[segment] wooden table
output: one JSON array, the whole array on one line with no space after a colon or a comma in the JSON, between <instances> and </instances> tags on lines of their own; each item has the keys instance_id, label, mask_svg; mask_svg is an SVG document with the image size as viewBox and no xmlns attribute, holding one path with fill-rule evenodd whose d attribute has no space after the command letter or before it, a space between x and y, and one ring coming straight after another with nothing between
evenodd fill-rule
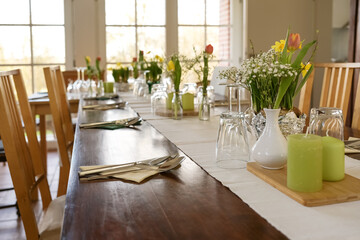
<instances>
[{"instance_id":1,"label":"wooden table","mask_svg":"<svg viewBox=\"0 0 360 240\"><path fill-rule=\"evenodd\" d=\"M140 184L118 181L79 182L78 173L79 166L88 165L97 165L121 163L162 156L176 152L183 154L175 145L148 123L145 120L138 130L128 128L115 130L89 129L76 129L74 147L72 158L62 233L62 239L287 239L284 235L276 229L228 189L206 172L188 157L178 169L157 175ZM79 123L92 122L136 116L134 111L129 108L127 110L89 111L79 111Z\"/></svg>"},{"instance_id":2,"label":"wooden table","mask_svg":"<svg viewBox=\"0 0 360 240\"><path fill-rule=\"evenodd\" d=\"M46 115L51 115L51 111L50 107L49 100L47 97L41 98L31 99L31 95L29 98L29 102L34 118L38 115L39 115L39 120L40 140L41 154L45 165L46 167L47 152L46 131ZM70 96L69 99L70 109L72 113L77 113L78 109L79 99Z\"/></svg>"}]
</instances>

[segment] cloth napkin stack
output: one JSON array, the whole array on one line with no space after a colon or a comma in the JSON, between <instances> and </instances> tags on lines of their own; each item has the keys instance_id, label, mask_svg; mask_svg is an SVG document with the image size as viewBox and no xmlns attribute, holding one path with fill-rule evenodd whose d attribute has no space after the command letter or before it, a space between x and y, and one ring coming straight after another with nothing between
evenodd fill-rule
<instances>
[{"instance_id":1,"label":"cloth napkin stack","mask_svg":"<svg viewBox=\"0 0 360 240\"><path fill-rule=\"evenodd\" d=\"M168 171L175 168L179 166L184 159L184 157L168 157L170 156L156 159L148 160L142 162L125 165L119 165L85 166L80 166L78 174L79 174L80 181L107 180L112 179L118 179L130 181L140 183L144 180L152 176L162 172ZM149 165L150 161L156 161L158 160L163 161L156 165Z\"/></svg>"},{"instance_id":2,"label":"cloth napkin stack","mask_svg":"<svg viewBox=\"0 0 360 240\"><path fill-rule=\"evenodd\" d=\"M117 94L114 94L110 95L105 95L101 96L91 97L84 98L84 100L109 100L118 98L120 96Z\"/></svg>"},{"instance_id":3,"label":"cloth napkin stack","mask_svg":"<svg viewBox=\"0 0 360 240\"><path fill-rule=\"evenodd\" d=\"M136 128L133 126L141 125L142 119L143 118L137 117L134 118L124 119L114 121L95 123L84 123L79 125L80 128L88 128L107 129L112 130L129 127L132 128Z\"/></svg>"},{"instance_id":4,"label":"cloth napkin stack","mask_svg":"<svg viewBox=\"0 0 360 240\"><path fill-rule=\"evenodd\" d=\"M355 149L346 147L346 144L345 146L345 154L356 153L360 153L360 150ZM360 139L359 138L351 137L347 140L359 140L360 142Z\"/></svg>"}]
</instances>

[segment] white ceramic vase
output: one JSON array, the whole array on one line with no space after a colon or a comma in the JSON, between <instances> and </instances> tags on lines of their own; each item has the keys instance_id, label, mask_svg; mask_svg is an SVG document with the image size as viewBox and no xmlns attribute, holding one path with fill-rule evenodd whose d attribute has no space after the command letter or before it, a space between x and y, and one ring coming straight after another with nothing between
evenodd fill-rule
<instances>
[{"instance_id":1,"label":"white ceramic vase","mask_svg":"<svg viewBox=\"0 0 360 240\"><path fill-rule=\"evenodd\" d=\"M280 169L284 167L286 163L287 157L287 141L283 135L279 127L278 120L280 109L264 109L266 116L266 124L264 129L261 135L257 141L254 145L252 149L252 159L262 166L263 168L270 169Z\"/></svg>"}]
</instances>

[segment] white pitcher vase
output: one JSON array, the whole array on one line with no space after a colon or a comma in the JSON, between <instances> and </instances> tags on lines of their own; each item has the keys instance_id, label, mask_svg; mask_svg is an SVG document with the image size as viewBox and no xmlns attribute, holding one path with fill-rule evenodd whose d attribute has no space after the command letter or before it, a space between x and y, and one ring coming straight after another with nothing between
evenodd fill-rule
<instances>
[{"instance_id":1,"label":"white pitcher vase","mask_svg":"<svg viewBox=\"0 0 360 240\"><path fill-rule=\"evenodd\" d=\"M279 127L278 120L280 109L264 109L266 116L266 124L264 130L259 138L252 148L252 159L262 166L263 168L270 169L280 169L284 167L286 163L287 159L287 141L283 135Z\"/></svg>"}]
</instances>

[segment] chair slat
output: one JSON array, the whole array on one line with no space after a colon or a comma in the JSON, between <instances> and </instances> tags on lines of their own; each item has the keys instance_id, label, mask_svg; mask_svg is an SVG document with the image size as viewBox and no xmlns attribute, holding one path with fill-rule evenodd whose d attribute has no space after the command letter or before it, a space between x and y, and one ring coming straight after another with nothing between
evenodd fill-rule
<instances>
[{"instance_id":1,"label":"chair slat","mask_svg":"<svg viewBox=\"0 0 360 240\"><path fill-rule=\"evenodd\" d=\"M67 185L70 168L70 160L72 152L72 143L74 139L74 131L72 125L69 105L66 94L65 86L62 73L59 66L54 67L44 67L44 73L50 102L50 106L53 118L54 126L55 129L59 152L62 164L60 168L59 184L58 189L58 197L66 193ZM71 147L69 149L68 147L70 143Z\"/></svg>"}]
</instances>

